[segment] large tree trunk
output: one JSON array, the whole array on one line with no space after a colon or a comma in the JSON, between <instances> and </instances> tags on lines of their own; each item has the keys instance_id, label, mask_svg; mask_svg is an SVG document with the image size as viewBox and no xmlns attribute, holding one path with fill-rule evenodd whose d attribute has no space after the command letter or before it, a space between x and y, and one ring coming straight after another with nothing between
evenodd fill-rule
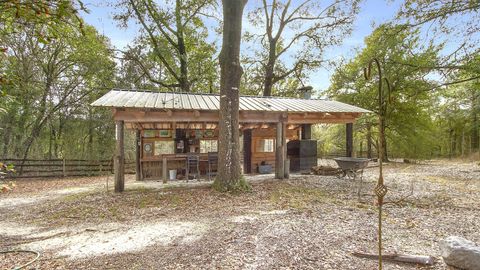
<instances>
[{"instance_id":1,"label":"large tree trunk","mask_svg":"<svg viewBox=\"0 0 480 270\"><path fill-rule=\"evenodd\" d=\"M181 0L176 0L176 13L175 11L176 18L177 35L178 48L180 60L180 78L179 82L181 90L184 92L190 92L190 85L188 77L187 54L185 44L183 26L181 18Z\"/></svg>"},{"instance_id":2,"label":"large tree trunk","mask_svg":"<svg viewBox=\"0 0 480 270\"><path fill-rule=\"evenodd\" d=\"M244 7L247 1L245 0L223 0L223 14L224 18L223 33L223 42L220 57L221 77L219 121L219 148L218 171L214 186L217 190L226 191L230 191L242 188L240 160L239 129L239 93L240 81L242 73L239 56L240 52L242 17Z\"/></svg>"}]
</instances>

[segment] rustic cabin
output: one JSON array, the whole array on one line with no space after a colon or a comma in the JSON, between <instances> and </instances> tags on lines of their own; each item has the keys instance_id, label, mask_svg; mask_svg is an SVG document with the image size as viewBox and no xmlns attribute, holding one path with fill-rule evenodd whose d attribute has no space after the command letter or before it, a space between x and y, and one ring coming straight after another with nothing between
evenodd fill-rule
<instances>
[{"instance_id":1,"label":"rustic cabin","mask_svg":"<svg viewBox=\"0 0 480 270\"><path fill-rule=\"evenodd\" d=\"M93 103L92 106L111 108L116 126L116 135L117 145L115 163L116 181L120 181L123 190L124 128L136 131L136 164L137 180L150 179L187 179L203 177L211 178L215 173L219 116L218 114L220 99L219 94L164 92L113 89ZM243 170L245 174L275 172L277 178L283 178L285 171L297 171L308 170L317 163L317 152L316 141L311 139L311 125L321 123L346 123L346 131L347 156L352 156L352 145L353 123L363 113L370 112L364 109L336 101L311 99L307 93L305 98L297 98L241 96L239 108L239 123L241 148L243 161Z\"/></svg>"}]
</instances>

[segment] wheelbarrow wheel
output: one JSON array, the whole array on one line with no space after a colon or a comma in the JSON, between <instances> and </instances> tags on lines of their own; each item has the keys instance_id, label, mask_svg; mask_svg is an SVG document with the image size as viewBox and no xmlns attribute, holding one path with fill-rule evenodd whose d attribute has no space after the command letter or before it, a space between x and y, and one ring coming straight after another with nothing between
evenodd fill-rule
<instances>
[{"instance_id":1,"label":"wheelbarrow wheel","mask_svg":"<svg viewBox=\"0 0 480 270\"><path fill-rule=\"evenodd\" d=\"M347 175L347 172L343 170L339 169L338 170L336 175L338 179L343 178Z\"/></svg>"},{"instance_id":2,"label":"wheelbarrow wheel","mask_svg":"<svg viewBox=\"0 0 480 270\"><path fill-rule=\"evenodd\" d=\"M356 173L352 170L348 170L346 173L347 177L350 179L355 179L356 177Z\"/></svg>"}]
</instances>

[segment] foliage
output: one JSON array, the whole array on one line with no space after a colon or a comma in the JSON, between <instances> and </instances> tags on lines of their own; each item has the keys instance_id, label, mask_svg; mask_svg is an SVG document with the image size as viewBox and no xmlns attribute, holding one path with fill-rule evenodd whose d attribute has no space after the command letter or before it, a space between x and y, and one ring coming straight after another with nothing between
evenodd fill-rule
<instances>
[{"instance_id":1,"label":"foliage","mask_svg":"<svg viewBox=\"0 0 480 270\"><path fill-rule=\"evenodd\" d=\"M41 37L34 34L48 27L43 25L25 25L14 35L0 35L0 42L7 48L6 55L1 64L0 68L6 75L7 83L2 85L2 91L12 97L4 115L0 115L0 134L3 138L0 151L2 156L18 157L25 158L33 155L38 158L55 157L65 157L65 145L74 146L79 144L83 148L81 152L72 152L77 157L94 157L93 137L98 138L101 153L111 153L110 149L101 149L113 145L110 138L108 143L102 142L111 129L101 126L110 125L108 112L91 108L88 104L112 87L114 67L108 41L97 33L93 27L85 25L81 34L72 22L77 18L72 18L66 23L67 17L54 26L56 33L62 37L45 43L41 42ZM80 132L82 125L88 129L87 134Z\"/></svg>"},{"instance_id":2,"label":"foliage","mask_svg":"<svg viewBox=\"0 0 480 270\"><path fill-rule=\"evenodd\" d=\"M69 0L32 1L31 1L1 0L0 5L0 35L17 35L22 27L43 26L45 27L34 27L36 36L40 42L45 43L61 36L61 32L57 32L57 26L67 24L73 26L81 31L83 30L83 21L78 15L78 11L87 11L82 1L78 0L73 1Z\"/></svg>"},{"instance_id":3,"label":"foliage","mask_svg":"<svg viewBox=\"0 0 480 270\"><path fill-rule=\"evenodd\" d=\"M436 56L439 48L432 45L424 47L420 46L418 31L409 31L400 26L394 26L386 24L379 27L365 40L366 46L354 59L337 69L332 79L332 84L327 93L330 97L371 110L378 113L378 104L377 100L378 92L376 82L367 82L362 76L362 70L372 58L377 57L384 67L384 76L390 80L392 91L389 98L391 105L387 107L386 118L386 138L388 149L397 155L411 157L428 156L432 154L434 129L430 112L438 100L433 89L435 85L433 81L428 79L431 75L429 70L412 67L407 63L422 63L426 65L434 65L437 60ZM365 130L366 126L357 128ZM378 133L373 135L378 137Z\"/></svg>"},{"instance_id":4,"label":"foliage","mask_svg":"<svg viewBox=\"0 0 480 270\"><path fill-rule=\"evenodd\" d=\"M140 33L124 50L114 52L108 40L80 18L79 11L88 12L81 0L24 1L2 0L0 6L0 157L33 158L53 158L57 157L103 159L110 158L114 148L113 127L110 111L89 107L90 103L113 87L176 90L199 92L218 92L220 82L217 44L211 38L211 26L207 21L218 5L214 0L167 0L160 3L149 0L124 0L117 2L118 11L115 18L120 25L126 27L132 22L142 25ZM352 60L338 67L326 95L376 112L376 81L366 82L362 77L362 68L374 57L380 58L394 89L390 97L392 103L387 112L387 143L389 154L417 158L435 155L452 156L472 153L479 150L480 79L479 18L480 4L476 1L433 1L405 0L394 23L380 26L365 40L366 47ZM265 0L256 2L247 19L251 26L242 39L249 45L242 60L243 72L239 88L242 94L259 95L298 96L297 89L303 85L310 73L329 61L323 55L327 48L339 44L351 30L353 20L358 12L358 0L332 1L327 7L320 1ZM319 152L344 152L344 125L329 125L314 131L321 136ZM360 118L355 127L356 149L365 149L368 134L372 135L374 148L378 135L375 128L368 132L367 126L376 125L375 115Z\"/></svg>"},{"instance_id":5,"label":"foliage","mask_svg":"<svg viewBox=\"0 0 480 270\"><path fill-rule=\"evenodd\" d=\"M474 0L440 1L406 0L398 14L397 19L406 21L405 27L421 30L425 37L435 44L442 45L444 48L440 60L437 65L424 66L425 63L414 63L414 65L439 71L442 76L446 85L450 85L480 78L480 62L478 56L480 49L480 2ZM462 76L462 80L454 80L459 77L453 75L459 71L469 73L470 77Z\"/></svg>"},{"instance_id":6,"label":"foliage","mask_svg":"<svg viewBox=\"0 0 480 270\"><path fill-rule=\"evenodd\" d=\"M167 1L161 5L149 0L126 0L116 4L121 11L114 17L121 25L126 27L131 19L137 22L142 26L142 32L131 46L124 51L122 60L127 62L127 64L142 72L132 76L136 77L134 82L149 82L160 87L176 89L187 91L204 88L207 84L211 90L217 79L215 60L214 56L216 49L212 43L207 42L208 31L200 17L205 11L215 7L213 0ZM131 75L127 73L126 79Z\"/></svg>"},{"instance_id":7,"label":"foliage","mask_svg":"<svg viewBox=\"0 0 480 270\"><path fill-rule=\"evenodd\" d=\"M439 154L450 157L460 155L467 155L479 150L480 108L480 80L466 82L461 84L456 84L441 90L442 102L439 107L435 122L438 127L439 138ZM459 73L454 80L461 80L472 76L470 74Z\"/></svg>"},{"instance_id":8,"label":"foliage","mask_svg":"<svg viewBox=\"0 0 480 270\"><path fill-rule=\"evenodd\" d=\"M439 154L451 156L470 153L479 150L478 95L478 82L480 78L480 34L480 2L468 0L452 1L430 1L406 0L396 18L406 22L405 26L413 29L420 30L431 43L441 45L443 48L440 54L438 63L434 65L425 65L425 63L412 63L412 66L429 69L438 73L444 87L440 91L442 101L436 115L435 122L437 127L440 144L438 150Z\"/></svg>"},{"instance_id":9,"label":"foliage","mask_svg":"<svg viewBox=\"0 0 480 270\"><path fill-rule=\"evenodd\" d=\"M344 1L336 0L331 3L326 3L319 1L294 1L288 0L284 1L278 0L269 1L265 0L248 15L249 22L254 26L254 30L245 32L245 40L252 44L251 49L252 53L245 57L244 61L250 68L252 80L251 86L262 91L264 96L285 94L281 91L286 85L278 85L286 80L290 84L295 81L294 85L287 85L298 87L307 78L308 74L317 69L326 62L323 58L323 54L326 48L341 43L342 39L349 33L355 16L358 11L358 0L352 0Z\"/></svg>"},{"instance_id":10,"label":"foliage","mask_svg":"<svg viewBox=\"0 0 480 270\"><path fill-rule=\"evenodd\" d=\"M13 165L10 164L8 165L4 163L0 162L0 192L5 192L9 191L15 187L15 183L11 181L7 182L4 182L4 179L10 174L16 173L15 172Z\"/></svg>"}]
</instances>

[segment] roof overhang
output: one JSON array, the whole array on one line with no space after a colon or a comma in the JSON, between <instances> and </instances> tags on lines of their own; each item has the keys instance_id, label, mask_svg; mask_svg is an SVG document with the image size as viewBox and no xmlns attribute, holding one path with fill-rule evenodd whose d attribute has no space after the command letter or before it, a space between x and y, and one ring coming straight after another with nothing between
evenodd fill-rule
<instances>
[{"instance_id":1,"label":"roof overhang","mask_svg":"<svg viewBox=\"0 0 480 270\"><path fill-rule=\"evenodd\" d=\"M209 94L199 94L185 93L115 90L109 92L91 104L92 106L112 108L114 120L123 120L128 123L181 122L219 122L219 95ZM239 108L239 123L262 123L285 122L291 124L341 123L353 123L361 114L371 112L355 106L335 101L319 100L310 100L293 98L261 97L241 96Z\"/></svg>"}]
</instances>

